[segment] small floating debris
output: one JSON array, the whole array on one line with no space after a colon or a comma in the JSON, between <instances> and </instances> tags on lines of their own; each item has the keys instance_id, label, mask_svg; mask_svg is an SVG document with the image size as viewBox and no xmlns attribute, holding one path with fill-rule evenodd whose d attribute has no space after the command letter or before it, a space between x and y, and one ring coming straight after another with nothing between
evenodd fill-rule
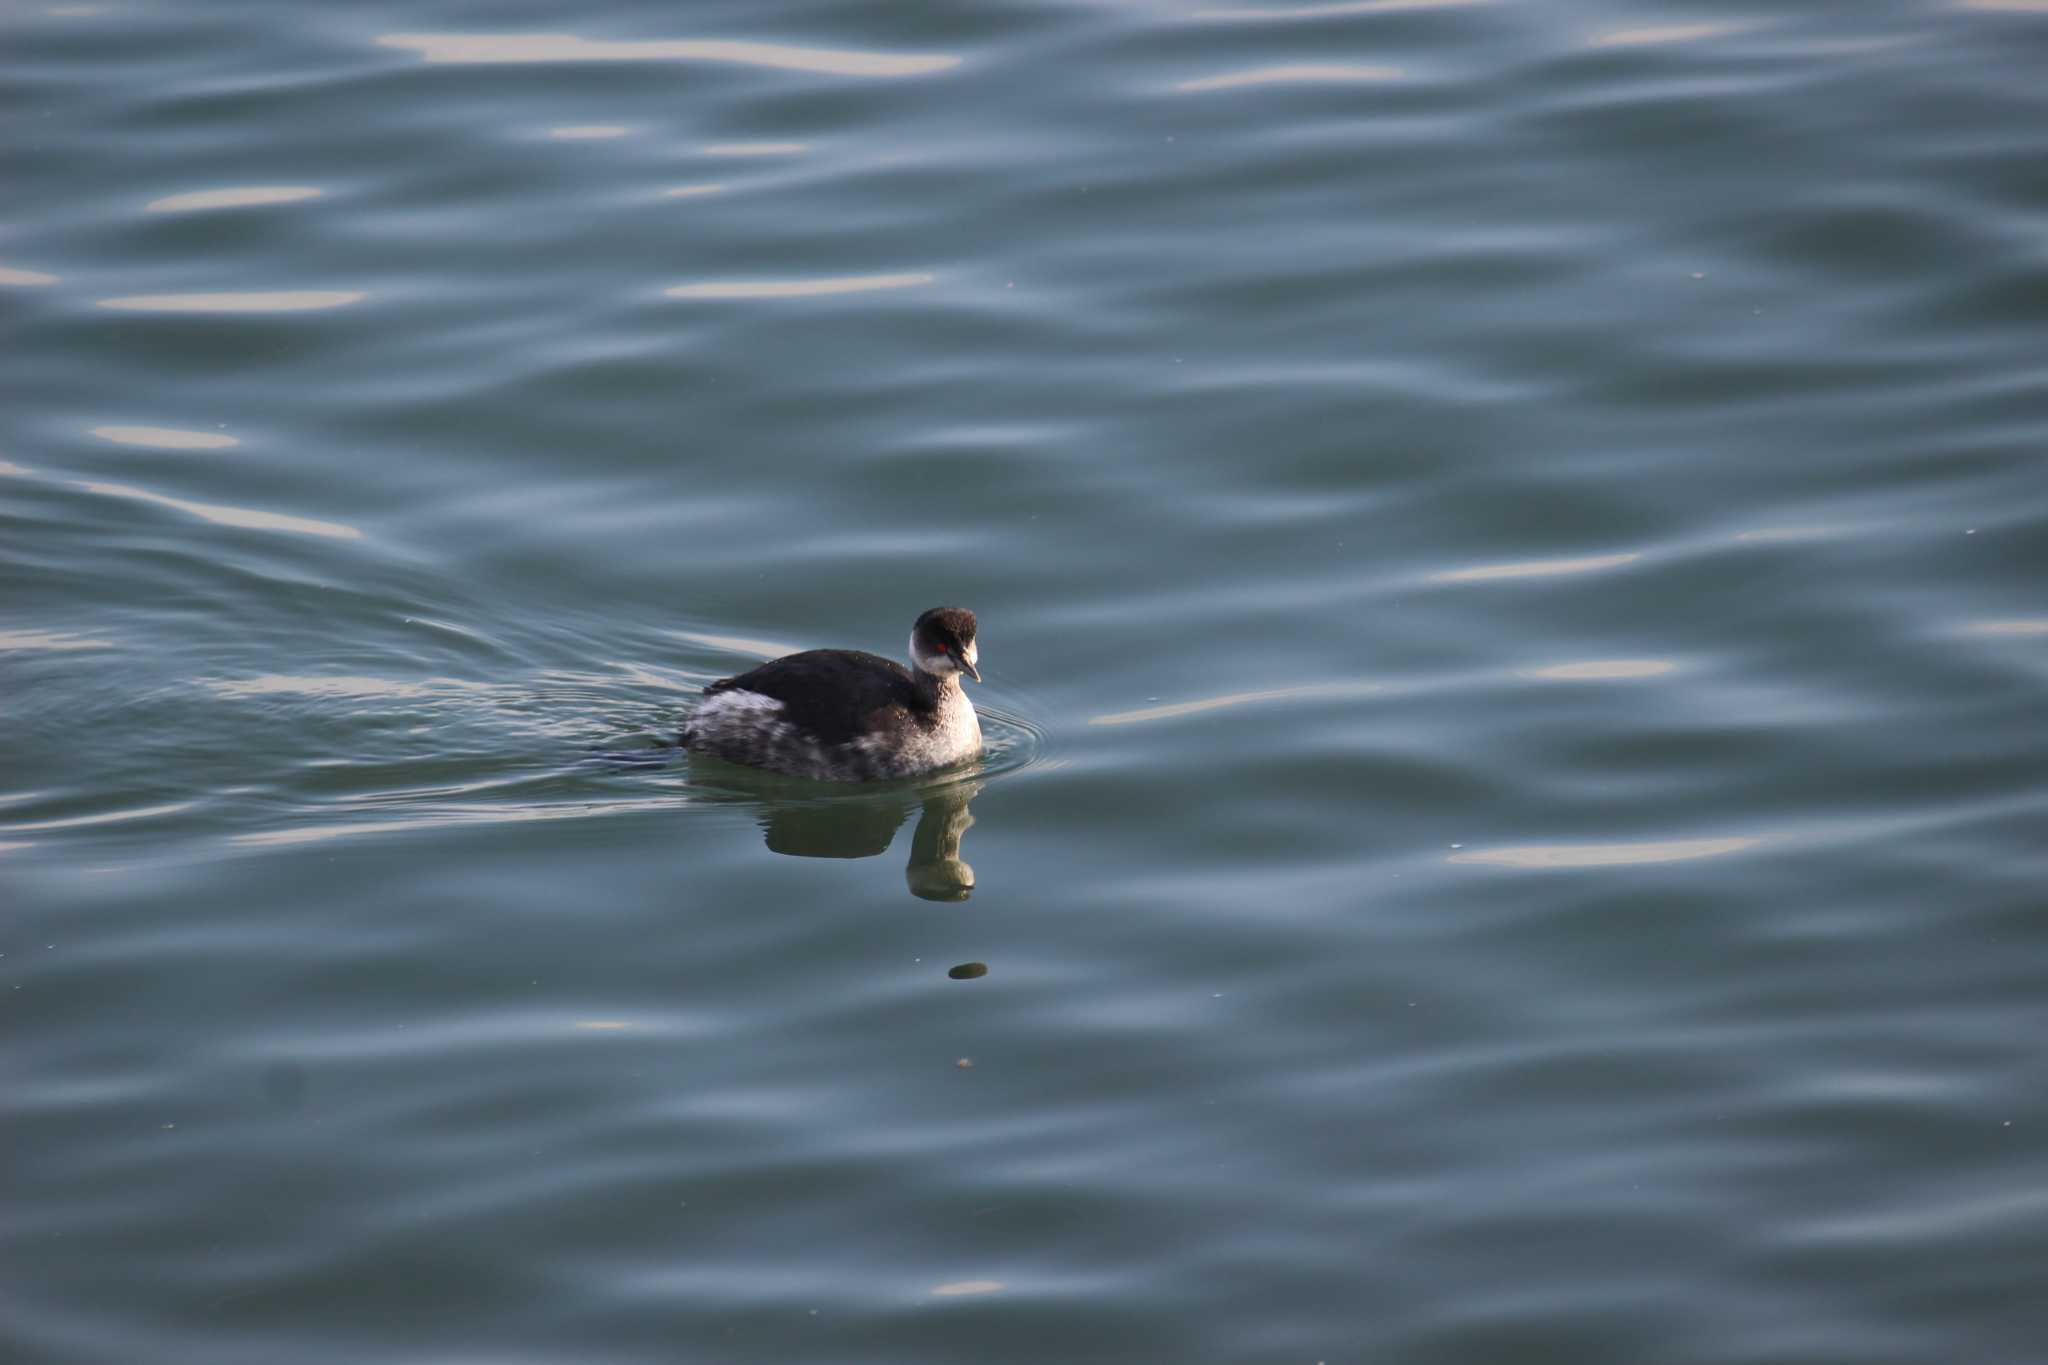
<instances>
[{"instance_id":1,"label":"small floating debris","mask_svg":"<svg viewBox=\"0 0 2048 1365\"><path fill-rule=\"evenodd\" d=\"M988 968L986 964L981 962L967 962L955 966L949 969L948 974L949 978L957 980L965 980L981 978L987 974Z\"/></svg>"}]
</instances>

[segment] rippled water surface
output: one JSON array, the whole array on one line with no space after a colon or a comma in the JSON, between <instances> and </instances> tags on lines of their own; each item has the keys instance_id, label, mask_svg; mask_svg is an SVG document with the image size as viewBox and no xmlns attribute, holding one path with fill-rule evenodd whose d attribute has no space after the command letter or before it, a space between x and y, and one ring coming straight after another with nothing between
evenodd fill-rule
<instances>
[{"instance_id":1,"label":"rippled water surface","mask_svg":"<svg viewBox=\"0 0 2048 1365\"><path fill-rule=\"evenodd\" d=\"M31 3L0 13L7 128L0 228L0 735L3 1355L16 1362L713 1361L2029 1362L2048 1331L2048 6L2033 0L1655 8L1593 3L460 4ZM794 647L898 649L918 610L955 601L981 614L987 760L936 780L863 789L785 781L677 753L673 736L702 684Z\"/></svg>"}]
</instances>

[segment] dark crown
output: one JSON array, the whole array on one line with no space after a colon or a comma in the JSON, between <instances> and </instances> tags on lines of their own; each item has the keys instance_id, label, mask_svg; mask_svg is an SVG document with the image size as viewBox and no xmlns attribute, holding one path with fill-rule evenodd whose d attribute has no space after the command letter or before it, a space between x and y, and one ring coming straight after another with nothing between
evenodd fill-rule
<instances>
[{"instance_id":1,"label":"dark crown","mask_svg":"<svg viewBox=\"0 0 2048 1365\"><path fill-rule=\"evenodd\" d=\"M972 643L976 635L976 619L972 611L956 607L940 607L925 611L916 621L914 631L918 636L939 644L963 647Z\"/></svg>"}]
</instances>

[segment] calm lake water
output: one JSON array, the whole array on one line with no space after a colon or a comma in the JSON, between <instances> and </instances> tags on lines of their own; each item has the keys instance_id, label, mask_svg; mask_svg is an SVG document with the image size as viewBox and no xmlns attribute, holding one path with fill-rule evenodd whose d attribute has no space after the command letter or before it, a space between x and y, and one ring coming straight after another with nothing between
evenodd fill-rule
<instances>
[{"instance_id":1,"label":"calm lake water","mask_svg":"<svg viewBox=\"0 0 2048 1365\"><path fill-rule=\"evenodd\" d=\"M551 4L24 3L5 10L0 401L0 1019L4 1019L0 1351L9 1361L355 1365L365 1362L2040 1362L2048 1341L2048 3L1523 4L1440 1ZM938 781L856 789L766 779L677 753L673 736L704 683L791 647L900 649L916 612L945 602L980 613L988 760Z\"/></svg>"}]
</instances>

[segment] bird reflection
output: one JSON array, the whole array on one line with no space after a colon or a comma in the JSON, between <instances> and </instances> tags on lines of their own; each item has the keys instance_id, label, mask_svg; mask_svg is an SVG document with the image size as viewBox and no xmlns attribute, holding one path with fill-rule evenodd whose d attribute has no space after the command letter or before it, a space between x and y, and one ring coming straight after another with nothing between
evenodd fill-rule
<instances>
[{"instance_id":1,"label":"bird reflection","mask_svg":"<svg viewBox=\"0 0 2048 1365\"><path fill-rule=\"evenodd\" d=\"M920 810L904 874L910 894L929 901L956 902L970 898L975 885L975 872L960 854L964 835L974 822L969 806L984 784L978 780L951 783L919 792L904 789L822 798L792 794L790 780L763 776L747 783L746 798L757 806L766 846L775 853L799 857L857 859L885 854L910 810ZM735 787L730 766L719 764L719 786Z\"/></svg>"},{"instance_id":2,"label":"bird reflection","mask_svg":"<svg viewBox=\"0 0 2048 1365\"><path fill-rule=\"evenodd\" d=\"M976 881L973 869L961 856L961 843L966 832L974 822L968 803L980 789L980 783L957 785L926 797L914 835L905 873L909 891L919 898L935 901L963 901L971 895Z\"/></svg>"}]
</instances>

